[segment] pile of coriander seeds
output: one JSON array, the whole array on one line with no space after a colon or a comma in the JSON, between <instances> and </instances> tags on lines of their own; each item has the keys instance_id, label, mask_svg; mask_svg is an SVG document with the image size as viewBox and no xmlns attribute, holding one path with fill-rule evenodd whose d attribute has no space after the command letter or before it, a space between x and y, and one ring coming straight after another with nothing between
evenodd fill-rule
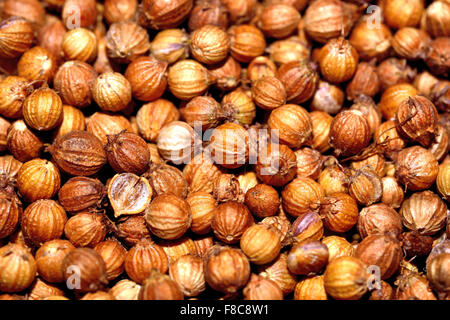
<instances>
[{"instance_id":1,"label":"pile of coriander seeds","mask_svg":"<svg viewBox=\"0 0 450 320\"><path fill-rule=\"evenodd\" d=\"M450 1L386 0L373 1L327 0L1 0L0 13L0 300L450 300L450 141Z\"/></svg>"}]
</instances>

